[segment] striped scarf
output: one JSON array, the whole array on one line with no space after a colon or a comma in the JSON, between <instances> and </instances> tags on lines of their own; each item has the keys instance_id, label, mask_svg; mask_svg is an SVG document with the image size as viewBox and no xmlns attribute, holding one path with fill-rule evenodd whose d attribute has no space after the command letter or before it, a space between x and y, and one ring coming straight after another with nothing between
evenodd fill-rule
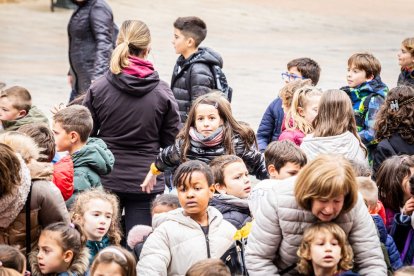
<instances>
[{"instance_id":1,"label":"striped scarf","mask_svg":"<svg viewBox=\"0 0 414 276\"><path fill-rule=\"evenodd\" d=\"M194 128L190 127L189 135L193 141L206 147L211 147L216 146L222 143L223 139L223 129L224 128L220 127L209 136L205 137L201 134Z\"/></svg>"}]
</instances>

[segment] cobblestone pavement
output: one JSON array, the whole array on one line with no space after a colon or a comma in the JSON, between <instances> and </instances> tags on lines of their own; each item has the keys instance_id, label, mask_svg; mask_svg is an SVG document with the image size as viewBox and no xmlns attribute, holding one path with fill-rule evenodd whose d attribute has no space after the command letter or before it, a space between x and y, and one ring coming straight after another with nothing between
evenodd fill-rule
<instances>
[{"instance_id":1,"label":"cobblestone pavement","mask_svg":"<svg viewBox=\"0 0 414 276\"><path fill-rule=\"evenodd\" d=\"M337 88L345 84L345 77L348 57L355 51L371 51L380 59L383 68L382 73L383 80L391 87L395 86L399 70L396 55L402 40L406 37L413 35L410 26L414 2L410 0L381 1L369 0L362 1L356 0L341 1L337 0L303 0L287 1L265 0L180 0L176 1L162 0L141 1L119 0L108 0L114 12L115 20L119 26L126 19L140 19L147 23L151 30L153 39L151 59L163 79L169 82L176 57L171 43L173 27L172 23L177 16L198 15L206 21L208 28L207 38L203 44L213 48L222 54L224 61L224 70L234 91L233 109L237 118L251 124L256 129L264 111L282 85L280 73L285 70L286 63L293 58L308 56L319 62L322 68L320 87L324 89ZM66 101L69 96L69 87L66 81L66 75L68 68L66 27L72 11L64 9L57 9L52 14L49 0L17 0L12 3L0 4L0 81L6 82L8 86L19 85L26 87L32 93L35 103L50 116L49 109L52 105Z\"/></svg>"}]
</instances>

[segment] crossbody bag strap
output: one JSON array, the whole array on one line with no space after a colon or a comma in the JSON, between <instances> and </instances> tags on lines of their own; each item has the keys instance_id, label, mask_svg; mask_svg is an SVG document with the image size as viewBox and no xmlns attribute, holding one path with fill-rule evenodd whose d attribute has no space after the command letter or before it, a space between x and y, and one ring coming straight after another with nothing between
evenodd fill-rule
<instances>
[{"instance_id":1,"label":"crossbody bag strap","mask_svg":"<svg viewBox=\"0 0 414 276\"><path fill-rule=\"evenodd\" d=\"M26 258L29 259L29 255L31 251L31 224L30 215L31 207L30 209L31 201L32 184L31 182L29 193L26 201L25 210L26 230ZM29 267L28 261L27 263L28 267Z\"/></svg>"}]
</instances>

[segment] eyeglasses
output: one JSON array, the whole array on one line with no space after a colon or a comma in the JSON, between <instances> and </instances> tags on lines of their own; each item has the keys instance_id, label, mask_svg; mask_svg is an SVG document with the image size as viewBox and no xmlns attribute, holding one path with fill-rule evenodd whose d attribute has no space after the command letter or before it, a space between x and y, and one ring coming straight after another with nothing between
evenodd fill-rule
<instances>
[{"instance_id":1,"label":"eyeglasses","mask_svg":"<svg viewBox=\"0 0 414 276\"><path fill-rule=\"evenodd\" d=\"M282 74L281 72L282 79L287 82L299 79L303 79L305 78L294 74L289 74L289 72L283 72Z\"/></svg>"}]
</instances>

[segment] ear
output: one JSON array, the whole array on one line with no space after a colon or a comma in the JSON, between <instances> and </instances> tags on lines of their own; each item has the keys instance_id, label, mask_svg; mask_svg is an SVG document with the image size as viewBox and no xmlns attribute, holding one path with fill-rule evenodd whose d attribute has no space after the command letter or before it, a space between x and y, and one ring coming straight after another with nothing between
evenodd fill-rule
<instances>
[{"instance_id":1,"label":"ear","mask_svg":"<svg viewBox=\"0 0 414 276\"><path fill-rule=\"evenodd\" d=\"M188 48L193 47L194 47L195 43L194 39L190 37L188 38L187 39L187 47L190 47Z\"/></svg>"},{"instance_id":2,"label":"ear","mask_svg":"<svg viewBox=\"0 0 414 276\"><path fill-rule=\"evenodd\" d=\"M271 178L275 179L279 174L276 169L274 165L272 164L270 164L267 168L269 174Z\"/></svg>"},{"instance_id":3,"label":"ear","mask_svg":"<svg viewBox=\"0 0 414 276\"><path fill-rule=\"evenodd\" d=\"M215 191L215 187L213 186L216 184L214 184L210 186L209 189L209 198L212 198Z\"/></svg>"},{"instance_id":4,"label":"ear","mask_svg":"<svg viewBox=\"0 0 414 276\"><path fill-rule=\"evenodd\" d=\"M80 214L75 213L72 218L73 222L78 223L76 224L82 225L83 223L83 219L81 215L80 217Z\"/></svg>"},{"instance_id":5,"label":"ear","mask_svg":"<svg viewBox=\"0 0 414 276\"><path fill-rule=\"evenodd\" d=\"M372 74L371 76L367 77L367 81L370 81L374 79L374 75Z\"/></svg>"},{"instance_id":6,"label":"ear","mask_svg":"<svg viewBox=\"0 0 414 276\"><path fill-rule=\"evenodd\" d=\"M216 183L212 185L215 189L215 191L216 191L221 194L226 194L227 190L226 186L224 184Z\"/></svg>"},{"instance_id":7,"label":"ear","mask_svg":"<svg viewBox=\"0 0 414 276\"><path fill-rule=\"evenodd\" d=\"M20 110L18 114L18 118L22 118L27 115L27 114L26 110Z\"/></svg>"},{"instance_id":8,"label":"ear","mask_svg":"<svg viewBox=\"0 0 414 276\"><path fill-rule=\"evenodd\" d=\"M297 110L299 114L301 117L304 117L304 108L300 107L299 106Z\"/></svg>"},{"instance_id":9,"label":"ear","mask_svg":"<svg viewBox=\"0 0 414 276\"><path fill-rule=\"evenodd\" d=\"M74 131L72 131L68 134L70 135L70 140L72 144L76 143L76 142L80 141L80 137L78 133Z\"/></svg>"},{"instance_id":10,"label":"ear","mask_svg":"<svg viewBox=\"0 0 414 276\"><path fill-rule=\"evenodd\" d=\"M69 250L68 250L64 252L63 255L63 259L65 263L69 264L72 260L74 255L73 251Z\"/></svg>"}]
</instances>

